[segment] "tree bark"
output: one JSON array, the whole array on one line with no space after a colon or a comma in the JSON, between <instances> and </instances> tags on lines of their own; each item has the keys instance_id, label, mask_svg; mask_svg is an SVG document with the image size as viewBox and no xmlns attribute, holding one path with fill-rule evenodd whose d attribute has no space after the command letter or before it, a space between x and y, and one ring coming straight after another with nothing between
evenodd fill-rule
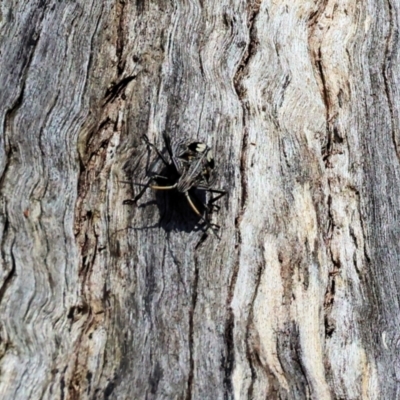
<instances>
[{"instance_id":1,"label":"tree bark","mask_svg":"<svg viewBox=\"0 0 400 400\"><path fill-rule=\"evenodd\" d=\"M10 0L0 5L0 249L0 398L5 399L387 399L399 399L400 181L399 1L319 0L266 1L256 0L100 1ZM136 206L122 203L135 195L153 158L140 138L144 133L161 148L163 130L174 140L202 140L213 148L219 174L216 187L229 190L214 218L221 227L221 240L203 232L196 217L180 194L148 191Z\"/></svg>"}]
</instances>

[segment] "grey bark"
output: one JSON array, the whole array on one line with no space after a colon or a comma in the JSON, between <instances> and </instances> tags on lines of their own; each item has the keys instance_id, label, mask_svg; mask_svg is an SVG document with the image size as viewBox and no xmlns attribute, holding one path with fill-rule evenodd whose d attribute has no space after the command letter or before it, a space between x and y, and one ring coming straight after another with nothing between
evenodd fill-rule
<instances>
[{"instance_id":1,"label":"grey bark","mask_svg":"<svg viewBox=\"0 0 400 400\"><path fill-rule=\"evenodd\" d=\"M5 399L231 399L397 399L399 395L400 178L399 1L320 0L264 1L223 0L217 1L93 1L9 0L0 4L0 247L0 398ZM147 192L137 206L122 204L139 190L128 182L143 182L148 153L140 138L144 133L160 147L164 130L175 139L203 140L213 148L219 172L218 187L230 190L214 220L221 226L221 241L210 235L205 240L196 218L178 194Z\"/></svg>"}]
</instances>

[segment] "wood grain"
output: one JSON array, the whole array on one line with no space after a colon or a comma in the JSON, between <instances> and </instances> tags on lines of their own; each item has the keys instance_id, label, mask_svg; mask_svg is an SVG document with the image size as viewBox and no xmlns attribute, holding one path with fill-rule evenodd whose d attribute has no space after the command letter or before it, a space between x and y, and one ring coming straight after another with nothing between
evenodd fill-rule
<instances>
[{"instance_id":1,"label":"wood grain","mask_svg":"<svg viewBox=\"0 0 400 400\"><path fill-rule=\"evenodd\" d=\"M16 0L0 5L0 249L0 397L6 399L206 399L395 399L398 395L398 376L400 263L399 112L399 4L391 1L232 0L210 1L29 1ZM196 217L180 194L147 191L137 206L122 203L135 195L153 158L140 138L144 133L161 148L163 130L175 140L202 140L213 148L219 174L217 187L229 190L214 218L221 227L221 240L203 234Z\"/></svg>"}]
</instances>

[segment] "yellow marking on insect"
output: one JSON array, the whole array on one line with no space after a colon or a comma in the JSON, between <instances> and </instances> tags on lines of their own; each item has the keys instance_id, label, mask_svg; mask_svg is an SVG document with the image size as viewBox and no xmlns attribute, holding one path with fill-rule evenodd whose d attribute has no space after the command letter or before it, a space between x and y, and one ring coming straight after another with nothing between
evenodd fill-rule
<instances>
[{"instance_id":1,"label":"yellow marking on insect","mask_svg":"<svg viewBox=\"0 0 400 400\"><path fill-rule=\"evenodd\" d=\"M196 147L196 151L200 153L204 152L207 147L206 144L202 143L198 143Z\"/></svg>"},{"instance_id":2,"label":"yellow marking on insect","mask_svg":"<svg viewBox=\"0 0 400 400\"><path fill-rule=\"evenodd\" d=\"M202 216L201 214L196 207L192 201L188 193L189 192L185 192L185 195L187 199L189 204L193 210L197 215Z\"/></svg>"},{"instance_id":3,"label":"yellow marking on insect","mask_svg":"<svg viewBox=\"0 0 400 400\"><path fill-rule=\"evenodd\" d=\"M176 188L177 184L173 184L175 185L167 186L161 186L151 185L150 188L156 190L170 190Z\"/></svg>"}]
</instances>

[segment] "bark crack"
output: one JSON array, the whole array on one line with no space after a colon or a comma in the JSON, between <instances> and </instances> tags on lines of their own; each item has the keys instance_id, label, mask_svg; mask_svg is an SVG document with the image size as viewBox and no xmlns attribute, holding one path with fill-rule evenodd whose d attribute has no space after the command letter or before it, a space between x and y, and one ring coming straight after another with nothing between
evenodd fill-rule
<instances>
[{"instance_id":1,"label":"bark crack","mask_svg":"<svg viewBox=\"0 0 400 400\"><path fill-rule=\"evenodd\" d=\"M261 1L256 0L248 2L247 9L247 26L249 34L249 41L243 53L242 58L233 79L234 87L242 109L242 126L243 132L240 162L241 187L240 206L239 213L235 219L236 241L236 248L238 248L237 259L235 264L229 289L227 299L228 318L225 326L225 332L226 354L223 360L224 377L225 399L233 396L232 374L234 369L235 359L234 332L234 313L230 305L232 301L239 271L242 239L240 229L240 223L243 216L248 195L248 186L246 170L248 142L248 135L247 121L248 115L247 94L243 84L244 78L248 72L250 60L257 51L258 41L255 21L260 9ZM248 349L247 336L246 338L246 348ZM251 360L247 358L251 368Z\"/></svg>"},{"instance_id":2,"label":"bark crack","mask_svg":"<svg viewBox=\"0 0 400 400\"><path fill-rule=\"evenodd\" d=\"M114 101L125 89L130 82L136 78L136 75L132 75L127 77L112 85L108 88L105 94L104 105Z\"/></svg>"},{"instance_id":3,"label":"bark crack","mask_svg":"<svg viewBox=\"0 0 400 400\"><path fill-rule=\"evenodd\" d=\"M97 36L97 34L103 12L104 7L103 4L99 13L99 16L96 22L95 28L92 35L90 40L89 53L89 57L87 65L86 77L85 82L85 86L82 92L82 93L86 93L86 91L90 81L89 78L89 74L91 70L93 59L93 46L94 40Z\"/></svg>"},{"instance_id":4,"label":"bark crack","mask_svg":"<svg viewBox=\"0 0 400 400\"><path fill-rule=\"evenodd\" d=\"M394 108L391 92L391 88L389 80L389 73L388 71L390 67L393 50L393 10L390 0L388 0L389 16L389 33L388 37L386 41L385 54L385 59L383 63L382 70L382 74L384 82L384 86L388 104L391 122L391 128L392 138L395 149L396 155L399 162L400 158L400 144L396 133L395 124ZM396 38L398 43L398 33L396 30L395 34Z\"/></svg>"},{"instance_id":5,"label":"bark crack","mask_svg":"<svg viewBox=\"0 0 400 400\"><path fill-rule=\"evenodd\" d=\"M246 344L246 358L248 362L251 372L251 380L250 384L248 388L248 398L252 400L254 393L254 384L257 379L255 364L260 364L257 359L258 357L255 350L252 345L251 340L252 333L251 331L251 327L254 316L254 303L256 299L261 281L262 273L264 269L265 265L259 265L257 270L257 274L256 279L254 286L254 291L250 306L250 311L248 319L246 323L246 334L245 338Z\"/></svg>"},{"instance_id":6,"label":"bark crack","mask_svg":"<svg viewBox=\"0 0 400 400\"><path fill-rule=\"evenodd\" d=\"M233 80L235 89L242 108L242 118L243 134L240 163L241 179L241 186L242 190L241 199L241 210L239 215L236 220L236 228L238 228L238 224L244 211L245 204L247 199L247 188L246 165L247 160L248 138L247 120L248 118L248 107L246 98L247 96L243 83L244 78L248 72L249 64L251 59L257 51L257 47L259 43L255 24L256 19L260 9L261 1L259 0L248 3L248 15L247 24L249 32L249 42L244 52L238 68Z\"/></svg>"},{"instance_id":7,"label":"bark crack","mask_svg":"<svg viewBox=\"0 0 400 400\"><path fill-rule=\"evenodd\" d=\"M117 67L113 83L105 92L104 97L95 104L91 104L91 112L93 116L89 118L79 134L78 141L80 168L78 175L78 194L75 207L75 221L74 232L77 245L80 250L79 276L80 294L82 307L78 304L75 308L78 312L77 319L73 311L73 323L79 320L80 328L80 333L74 344L75 356L69 365L66 375L67 396L78 397L85 391L90 392L94 387L94 379L92 375L86 375L86 365L89 359L93 357L90 350L92 337L97 334L106 323L109 318L106 303L109 294L106 289L106 277L100 277L94 267L97 263L97 259L102 257L100 254L110 242L98 230L98 224L102 217L103 205L108 202L106 188L114 160L110 153L115 151L115 142L114 138L119 136L123 127L121 111L125 105L124 91L129 83L136 78L136 74L122 78L125 66L123 59L125 30L124 23L126 1L117 1L115 18L117 26L116 46ZM91 55L88 62L85 93L89 87L89 78L92 67L92 52L95 45L96 35L101 26L102 16L102 10L100 10L90 43ZM91 282L97 279L103 279L103 293L93 294L97 291ZM114 382L109 382L105 389L104 395L110 395L114 389ZM109 221L110 216L106 209L106 217ZM80 313L81 308L84 312Z\"/></svg>"},{"instance_id":8,"label":"bark crack","mask_svg":"<svg viewBox=\"0 0 400 400\"><path fill-rule=\"evenodd\" d=\"M14 238L10 246L9 257L9 264L10 268L8 273L4 279L2 284L0 287L0 305L2 301L7 290L10 286L13 278L16 274L16 266L15 259L13 253L13 249L12 251L14 244L15 240ZM3 247L3 242L2 244L2 249L1 247L2 255L2 259L6 261L6 255L4 254ZM9 225L8 220L7 220L5 232L8 230Z\"/></svg>"},{"instance_id":9,"label":"bark crack","mask_svg":"<svg viewBox=\"0 0 400 400\"><path fill-rule=\"evenodd\" d=\"M192 399L193 395L194 368L194 355L193 357L194 349L194 317L197 301L198 292L199 270L197 259L195 257L194 268L194 276L192 288L191 305L189 312L189 340L188 344L189 350L189 367L188 382L187 387L186 400Z\"/></svg>"},{"instance_id":10,"label":"bark crack","mask_svg":"<svg viewBox=\"0 0 400 400\"><path fill-rule=\"evenodd\" d=\"M320 18L324 16L329 1L325 0L321 5L316 12L311 15L309 19L309 27L310 31L308 39L310 44L310 54L316 77L319 82L321 97L325 107L326 131L326 141L322 147L322 159L326 169L331 168L331 156L335 153L334 145L343 143L343 139L332 121L336 116L333 105L330 98L329 88L325 74L322 49L324 33L330 28L325 26L323 31L320 31ZM328 179L327 215L328 227L325 236L326 251L333 268L329 271L328 282L325 292L324 303L324 314L325 338L331 337L335 330L335 324L330 315L333 307L336 291L336 277L341 268L340 261L333 256L331 245L331 241L336 225L334 216L332 210L332 197L334 192Z\"/></svg>"},{"instance_id":11,"label":"bark crack","mask_svg":"<svg viewBox=\"0 0 400 400\"><path fill-rule=\"evenodd\" d=\"M247 11L248 15L247 21L247 25L249 33L249 42L246 47L236 73L233 80L235 89L238 97L243 107L243 100L246 95L246 92L242 84L244 77L248 72L249 63L251 59L257 51L257 47L259 43L257 36L257 31L255 25L255 21L259 12L261 4L261 0L257 0L248 2L248 7Z\"/></svg>"},{"instance_id":12,"label":"bark crack","mask_svg":"<svg viewBox=\"0 0 400 400\"><path fill-rule=\"evenodd\" d=\"M117 6L117 13L118 19L117 32L116 55L118 61L117 64L117 68L118 76L121 76L125 68L125 62L122 57L123 56L124 46L124 13L126 2L122 0L119 0Z\"/></svg>"},{"instance_id":13,"label":"bark crack","mask_svg":"<svg viewBox=\"0 0 400 400\"><path fill-rule=\"evenodd\" d=\"M326 80L322 58L322 40L319 35L323 36L321 32L318 31L320 18L324 13L327 7L329 0L324 0L321 5L309 18L309 34L308 39L310 50L310 58L311 58L317 80L320 85L321 97L325 107L326 129L327 135L326 142L322 148L322 156L325 167L328 167L329 159L332 153L332 133L330 127L330 112L331 108L328 88Z\"/></svg>"},{"instance_id":14,"label":"bark crack","mask_svg":"<svg viewBox=\"0 0 400 400\"><path fill-rule=\"evenodd\" d=\"M222 368L224 372L224 378L223 382L224 386L224 398L229 400L230 394L232 397L233 389L232 380L231 378L232 376L235 358L234 349L234 337L233 333L234 329L234 317L232 308L228 305L230 304L232 295L230 289L230 296L228 296L227 306L228 310L228 316L227 321L225 327L224 335L226 347L225 354L222 361ZM237 272L232 281L236 284ZM234 287L234 284L231 286Z\"/></svg>"},{"instance_id":15,"label":"bark crack","mask_svg":"<svg viewBox=\"0 0 400 400\"><path fill-rule=\"evenodd\" d=\"M6 110L3 127L4 137L5 151L7 158L5 165L4 171L0 177L0 188L2 187L6 177L6 173L10 167L10 156L17 151L16 146L12 144L11 139L13 137L12 132L12 128L13 122L18 111L22 104L24 96L27 78L40 37L41 33L42 23L44 19L47 3L43 7L38 23L31 23L29 28L33 30L27 33L26 42L21 52L26 55L22 62L24 64L21 69L19 83L21 87L16 99L10 109ZM34 29L38 26L37 30ZM33 15L31 19L34 19Z\"/></svg>"}]
</instances>

